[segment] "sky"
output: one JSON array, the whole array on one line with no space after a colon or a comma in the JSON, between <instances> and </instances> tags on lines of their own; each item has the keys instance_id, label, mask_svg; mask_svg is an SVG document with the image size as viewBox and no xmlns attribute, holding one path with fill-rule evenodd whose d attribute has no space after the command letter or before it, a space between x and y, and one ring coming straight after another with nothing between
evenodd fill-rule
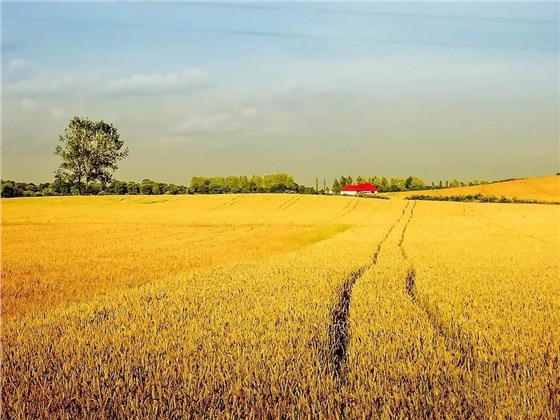
<instances>
[{"instance_id":1,"label":"sky","mask_svg":"<svg viewBox=\"0 0 560 420\"><path fill-rule=\"evenodd\" d=\"M51 181L59 161L53 150L73 115L114 123L131 154L121 162L114 178L139 181L145 178L188 185L192 176L218 176L288 172L299 182L312 186L316 177L329 183L341 175L390 177L416 175L430 182L449 179L498 179L547 175L560 172L559 83L559 5L555 3L439 3L255 2L251 3L123 2L2 2L2 178L30 182Z\"/></svg>"}]
</instances>

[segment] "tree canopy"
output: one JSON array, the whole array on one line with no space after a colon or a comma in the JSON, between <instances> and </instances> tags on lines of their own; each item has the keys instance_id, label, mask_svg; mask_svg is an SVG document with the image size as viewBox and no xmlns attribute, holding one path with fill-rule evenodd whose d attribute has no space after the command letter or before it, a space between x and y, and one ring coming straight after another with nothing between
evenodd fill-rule
<instances>
[{"instance_id":1,"label":"tree canopy","mask_svg":"<svg viewBox=\"0 0 560 420\"><path fill-rule=\"evenodd\" d=\"M113 172L118 168L117 162L129 155L128 147L123 149L124 143L121 139L116 128L111 124L102 121L93 121L87 118L82 118L75 116L70 121L63 135L59 136L59 143L56 147L55 154L61 157L62 161L59 167L55 172L58 179L75 184L79 194L84 194L90 182L98 181L104 184L111 181Z\"/></svg>"}]
</instances>

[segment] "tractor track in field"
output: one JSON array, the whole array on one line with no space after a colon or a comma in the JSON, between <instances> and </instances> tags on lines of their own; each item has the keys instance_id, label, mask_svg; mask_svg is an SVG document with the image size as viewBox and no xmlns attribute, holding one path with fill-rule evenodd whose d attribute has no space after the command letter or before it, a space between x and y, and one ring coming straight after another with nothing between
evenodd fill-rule
<instances>
[{"instance_id":1,"label":"tractor track in field","mask_svg":"<svg viewBox=\"0 0 560 420\"><path fill-rule=\"evenodd\" d=\"M455 364L464 371L472 371L475 366L474 348L469 340L460 330L456 330L443 321L442 314L418 295L416 281L416 273L403 245L406 238L406 233L413 218L417 202L413 201L406 204L396 221L392 224L378 244L369 263L358 268L347 275L337 291L335 301L331 308L326 361L332 374L339 385L345 386L348 376L348 350L350 343L349 319L353 287L366 272L377 265L380 253L390 236L401 222L406 218L402 231L395 234L399 235L397 244L404 261L410 265L404 280L405 293L419 310L419 314L425 316L437 335L442 338L445 348L453 355ZM476 416L475 405L468 399L464 400L466 412ZM344 403L340 408L339 418L346 418L346 409Z\"/></svg>"},{"instance_id":2,"label":"tractor track in field","mask_svg":"<svg viewBox=\"0 0 560 420\"><path fill-rule=\"evenodd\" d=\"M347 352L350 340L349 331L349 324L350 306L352 290L357 281L362 277L365 272L373 267L377 264L378 257L382 247L393 230L403 218L410 203L408 202L397 220L393 223L379 243L369 263L364 265L353 271L345 278L338 290L335 302L332 307L330 316L331 318L328 341L327 360L337 381L342 384L346 383L347 373Z\"/></svg>"},{"instance_id":3,"label":"tractor track in field","mask_svg":"<svg viewBox=\"0 0 560 420\"><path fill-rule=\"evenodd\" d=\"M301 197L299 196L295 196L297 197L291 197L275 209L275 211L279 211L284 210L290 207L300 200Z\"/></svg>"},{"instance_id":4,"label":"tractor track in field","mask_svg":"<svg viewBox=\"0 0 560 420\"><path fill-rule=\"evenodd\" d=\"M471 343L463 337L460 331L454 331L442 321L442 316L438 312L437 308L433 308L424 300L419 297L417 293L416 282L416 273L412 263L409 261L409 267L404 281L405 291L412 301L425 315L436 332L443 338L445 346L451 353L456 355L458 359L457 362L458 366L466 370L471 370L475 365L474 351ZM410 216L403 229L398 246L406 263L409 259L403 246L406 231L413 217L416 204L415 201L410 214Z\"/></svg>"},{"instance_id":5,"label":"tractor track in field","mask_svg":"<svg viewBox=\"0 0 560 420\"><path fill-rule=\"evenodd\" d=\"M211 210L218 210L222 209L226 207L229 207L233 205L239 201L242 198L241 195L237 195L237 196L218 206Z\"/></svg>"},{"instance_id":6,"label":"tractor track in field","mask_svg":"<svg viewBox=\"0 0 560 420\"><path fill-rule=\"evenodd\" d=\"M455 331L444 323L441 315L437 309L432 307L423 300L418 297L416 289L416 274L414 269L410 268L405 279L405 286L407 294L416 305L423 311L433 328L443 339L445 346L449 352L457 356L457 365L461 368L470 371L476 366L476 361L474 355L474 349L471 343L463 337L460 331Z\"/></svg>"},{"instance_id":7,"label":"tractor track in field","mask_svg":"<svg viewBox=\"0 0 560 420\"><path fill-rule=\"evenodd\" d=\"M349 202L337 213L340 214L344 214L347 208L349 208L352 203L350 202Z\"/></svg>"},{"instance_id":8,"label":"tractor track in field","mask_svg":"<svg viewBox=\"0 0 560 420\"><path fill-rule=\"evenodd\" d=\"M414 212L417 202L415 201L411 209L410 216L405 225L401 234L401 237L398 244L404 259L407 260L407 257L406 252L403 246L402 246L405 237L406 231L414 215Z\"/></svg>"},{"instance_id":9,"label":"tractor track in field","mask_svg":"<svg viewBox=\"0 0 560 420\"><path fill-rule=\"evenodd\" d=\"M361 202L362 201L356 201L356 203L350 208L349 209L344 215L350 214L350 213L354 211Z\"/></svg>"},{"instance_id":10,"label":"tractor track in field","mask_svg":"<svg viewBox=\"0 0 560 420\"><path fill-rule=\"evenodd\" d=\"M283 209L284 210L290 207L291 207L297 202L301 199L301 196L299 196L294 199L296 200L294 200L285 206Z\"/></svg>"}]
</instances>

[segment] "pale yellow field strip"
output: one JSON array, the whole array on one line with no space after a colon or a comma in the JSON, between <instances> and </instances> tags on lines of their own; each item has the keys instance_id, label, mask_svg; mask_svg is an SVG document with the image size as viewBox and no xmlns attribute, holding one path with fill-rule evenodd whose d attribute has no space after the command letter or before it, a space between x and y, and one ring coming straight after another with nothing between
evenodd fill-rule
<instances>
[{"instance_id":1,"label":"pale yellow field strip","mask_svg":"<svg viewBox=\"0 0 560 420\"><path fill-rule=\"evenodd\" d=\"M532 178L516 180L483 185L448 188L437 190L417 191L407 192L385 193L392 198L404 198L408 196L419 194L435 196L472 195L478 194L489 195L500 197L514 198L543 201L549 201L560 202L560 176L548 176L546 177Z\"/></svg>"}]
</instances>

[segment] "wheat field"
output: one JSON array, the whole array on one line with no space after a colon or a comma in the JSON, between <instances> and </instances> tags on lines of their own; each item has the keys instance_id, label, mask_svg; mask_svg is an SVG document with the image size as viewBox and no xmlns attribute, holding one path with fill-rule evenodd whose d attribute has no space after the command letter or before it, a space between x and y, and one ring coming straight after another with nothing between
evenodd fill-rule
<instances>
[{"instance_id":1,"label":"wheat field","mask_svg":"<svg viewBox=\"0 0 560 420\"><path fill-rule=\"evenodd\" d=\"M560 412L560 342L554 332L560 330L560 207L547 205L422 202L337 197L263 194L206 196L73 197L2 200L2 418L555 418Z\"/></svg>"},{"instance_id":2,"label":"wheat field","mask_svg":"<svg viewBox=\"0 0 560 420\"><path fill-rule=\"evenodd\" d=\"M403 198L419 194L434 196L460 196L481 194L489 196L503 196L510 199L516 198L520 199L541 201L548 202L560 202L560 176L544 176L546 177L529 178L481 185L460 187L439 189L424 191L413 191L390 193L383 194L395 198Z\"/></svg>"}]
</instances>

